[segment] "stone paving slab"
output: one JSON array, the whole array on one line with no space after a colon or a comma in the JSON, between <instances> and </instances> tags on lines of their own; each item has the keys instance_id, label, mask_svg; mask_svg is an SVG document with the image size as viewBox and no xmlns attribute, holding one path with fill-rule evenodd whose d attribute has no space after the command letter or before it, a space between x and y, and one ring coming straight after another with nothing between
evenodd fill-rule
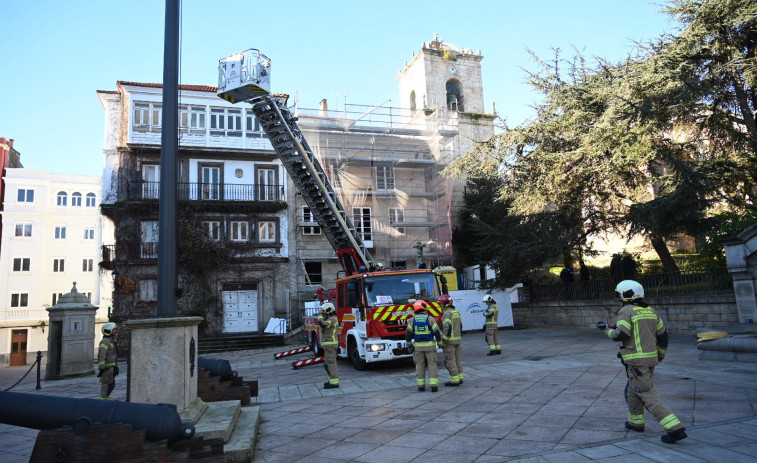
<instances>
[{"instance_id":1,"label":"stone paving slab","mask_svg":"<svg viewBox=\"0 0 757 463\"><path fill-rule=\"evenodd\" d=\"M455 388L440 386L439 393L416 392L413 363L380 364L359 372L340 359L340 389L322 390L327 374L317 366L293 370L289 359L274 361L271 355L281 348L212 354L216 358L226 358L241 377L259 380L259 396L253 400L260 412L253 461L280 462L342 461L475 462L531 461L538 462L644 462L757 461L757 371L751 363L701 359L693 336L672 338L665 362L656 370L655 379L661 396L685 424L690 438L671 446L659 442L663 431L647 412L647 430L640 434L625 430L624 371L615 357L616 345L597 331L529 329L500 331L504 354L489 357L481 332L467 333L463 339L464 385ZM28 461L37 431L0 424L0 462ZM34 378L27 378L15 390L73 397L97 397L99 386L94 378L43 382L42 390L34 391ZM0 391L13 384L25 371L17 367L0 370ZM119 377L113 398L125 399L125 380ZM449 380L440 354L440 385Z\"/></svg>"}]
</instances>

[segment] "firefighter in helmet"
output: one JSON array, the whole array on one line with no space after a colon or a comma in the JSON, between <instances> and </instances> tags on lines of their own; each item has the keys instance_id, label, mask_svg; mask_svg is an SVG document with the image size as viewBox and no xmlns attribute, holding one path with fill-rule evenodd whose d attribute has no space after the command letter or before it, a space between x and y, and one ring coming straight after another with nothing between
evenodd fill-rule
<instances>
[{"instance_id":1,"label":"firefighter in helmet","mask_svg":"<svg viewBox=\"0 0 757 463\"><path fill-rule=\"evenodd\" d=\"M623 280L616 285L616 293L621 303L616 324L607 326L604 322L598 322L598 328L605 331L610 340L622 342L618 356L625 368L628 379L625 392L629 412L625 428L642 433L645 426L644 411L645 407L662 426L667 433L660 438L665 443L674 443L687 437L683 424L662 401L653 383L655 367L665 358L668 341L668 334L662 320L655 310L644 301L644 287L634 280Z\"/></svg>"},{"instance_id":2,"label":"firefighter in helmet","mask_svg":"<svg viewBox=\"0 0 757 463\"><path fill-rule=\"evenodd\" d=\"M338 329L339 323L336 314L336 310L334 304L328 302L322 305L318 318L318 322L321 328L321 344L324 354L324 365L329 376L328 382L324 383L324 389L339 388L339 379L337 363L338 333Z\"/></svg>"},{"instance_id":3,"label":"firefighter in helmet","mask_svg":"<svg viewBox=\"0 0 757 463\"><path fill-rule=\"evenodd\" d=\"M497 355L501 355L501 346L499 342L498 329L498 307L495 301L491 295L485 295L483 298L483 302L488 306L484 313L485 319L484 327L486 340L489 350L488 356Z\"/></svg>"},{"instance_id":4,"label":"firefighter in helmet","mask_svg":"<svg viewBox=\"0 0 757 463\"><path fill-rule=\"evenodd\" d=\"M416 382L419 391L425 391L425 383L426 371L428 368L429 384L433 393L438 391L438 363L436 341L441 342L442 336L435 319L428 315L428 303L422 300L415 300L413 307L415 315L408 323L406 331L406 341L414 346L413 357L416 368Z\"/></svg>"},{"instance_id":5,"label":"firefighter in helmet","mask_svg":"<svg viewBox=\"0 0 757 463\"><path fill-rule=\"evenodd\" d=\"M103 337L99 344L98 357L98 375L101 385L100 399L110 399L110 395L115 387L115 377L118 373L117 360L117 353L116 349L115 336L117 325L112 322L108 322L103 325L101 329Z\"/></svg>"},{"instance_id":6,"label":"firefighter in helmet","mask_svg":"<svg viewBox=\"0 0 757 463\"><path fill-rule=\"evenodd\" d=\"M461 360L462 350L461 352L462 321L461 316L453 304L453 300L450 298L445 301L444 311L442 315L442 329L443 349L445 356L445 365L450 375L449 382L445 383L445 386L458 386L463 383L463 369Z\"/></svg>"}]
</instances>

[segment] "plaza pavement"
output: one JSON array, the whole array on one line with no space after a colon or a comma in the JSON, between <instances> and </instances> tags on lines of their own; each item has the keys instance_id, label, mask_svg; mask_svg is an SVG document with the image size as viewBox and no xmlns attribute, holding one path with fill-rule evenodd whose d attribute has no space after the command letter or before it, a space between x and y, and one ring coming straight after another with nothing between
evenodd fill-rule
<instances>
[{"instance_id":1,"label":"plaza pavement","mask_svg":"<svg viewBox=\"0 0 757 463\"><path fill-rule=\"evenodd\" d=\"M689 438L672 445L661 443L662 427L646 412L646 432L638 433L624 429L627 412L623 394L626 379L613 343L597 330L505 329L501 330L502 356L488 356L482 332L470 332L463 337L464 384L459 387L443 387L448 377L440 356L440 392L417 392L412 361L376 365L362 372L354 370L347 361L339 361L341 388L323 391L326 374L321 364L293 370L289 363L309 353L274 361L273 354L287 348L265 349L206 355L226 359L244 380L258 379L260 391L252 406L259 407L259 424L253 462L508 462L749 462L757 462L757 363L700 359L694 336L672 337L667 358L656 371L656 384L663 399L686 426ZM34 371L11 390L74 397L96 398L100 387L95 377L43 382L37 391ZM38 431L0 424L0 463L28 462ZM0 368L0 391L12 386L27 371L28 367ZM119 377L113 399L125 400L125 379Z\"/></svg>"}]
</instances>

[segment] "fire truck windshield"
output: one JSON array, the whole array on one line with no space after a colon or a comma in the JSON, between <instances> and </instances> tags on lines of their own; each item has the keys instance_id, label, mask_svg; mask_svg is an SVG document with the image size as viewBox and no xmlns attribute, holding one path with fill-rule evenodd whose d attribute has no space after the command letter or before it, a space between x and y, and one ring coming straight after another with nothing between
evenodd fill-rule
<instances>
[{"instance_id":1,"label":"fire truck windshield","mask_svg":"<svg viewBox=\"0 0 757 463\"><path fill-rule=\"evenodd\" d=\"M386 275L378 275L365 278L368 305L373 306L407 304L416 299L422 299L436 302L439 296L439 291L434 273L424 273L420 274Z\"/></svg>"}]
</instances>

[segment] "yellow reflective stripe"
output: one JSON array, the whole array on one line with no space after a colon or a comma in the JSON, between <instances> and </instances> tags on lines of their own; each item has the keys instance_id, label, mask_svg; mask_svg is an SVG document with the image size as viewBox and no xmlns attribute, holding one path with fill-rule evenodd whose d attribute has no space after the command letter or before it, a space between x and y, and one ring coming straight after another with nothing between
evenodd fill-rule
<instances>
[{"instance_id":1,"label":"yellow reflective stripe","mask_svg":"<svg viewBox=\"0 0 757 463\"><path fill-rule=\"evenodd\" d=\"M351 321L355 321L355 317L354 314L345 314L342 319L344 321L342 322Z\"/></svg>"},{"instance_id":2,"label":"yellow reflective stripe","mask_svg":"<svg viewBox=\"0 0 757 463\"><path fill-rule=\"evenodd\" d=\"M665 430L668 430L682 423L680 421L674 414L671 414L661 420L660 421L661 426L662 425Z\"/></svg>"},{"instance_id":3,"label":"yellow reflective stripe","mask_svg":"<svg viewBox=\"0 0 757 463\"><path fill-rule=\"evenodd\" d=\"M665 328L664 327L663 321L660 318L659 320L656 327L656 331L660 331Z\"/></svg>"},{"instance_id":4,"label":"yellow reflective stripe","mask_svg":"<svg viewBox=\"0 0 757 463\"><path fill-rule=\"evenodd\" d=\"M381 319L382 314L386 308L386 307L381 306L383 307L376 307L373 312L373 318L374 320L378 320Z\"/></svg>"},{"instance_id":5,"label":"yellow reflective stripe","mask_svg":"<svg viewBox=\"0 0 757 463\"><path fill-rule=\"evenodd\" d=\"M306 329L315 330L321 330L321 327L318 325L309 325L307 324L305 325Z\"/></svg>"},{"instance_id":6,"label":"yellow reflective stripe","mask_svg":"<svg viewBox=\"0 0 757 463\"><path fill-rule=\"evenodd\" d=\"M649 358L653 357L657 357L657 352L649 353L639 352L641 353L627 354L622 356L624 360L631 359Z\"/></svg>"},{"instance_id":7,"label":"yellow reflective stripe","mask_svg":"<svg viewBox=\"0 0 757 463\"><path fill-rule=\"evenodd\" d=\"M621 320L617 322L617 326L619 327L621 326L626 327L630 332L631 328L631 324L628 322L624 320Z\"/></svg>"},{"instance_id":8,"label":"yellow reflective stripe","mask_svg":"<svg viewBox=\"0 0 757 463\"><path fill-rule=\"evenodd\" d=\"M417 347L423 347L434 346L434 341L424 341L422 342L414 342L413 345Z\"/></svg>"},{"instance_id":9,"label":"yellow reflective stripe","mask_svg":"<svg viewBox=\"0 0 757 463\"><path fill-rule=\"evenodd\" d=\"M644 425L645 423L644 415L635 415L629 414L628 417L628 421L632 423L633 424L640 425Z\"/></svg>"}]
</instances>

